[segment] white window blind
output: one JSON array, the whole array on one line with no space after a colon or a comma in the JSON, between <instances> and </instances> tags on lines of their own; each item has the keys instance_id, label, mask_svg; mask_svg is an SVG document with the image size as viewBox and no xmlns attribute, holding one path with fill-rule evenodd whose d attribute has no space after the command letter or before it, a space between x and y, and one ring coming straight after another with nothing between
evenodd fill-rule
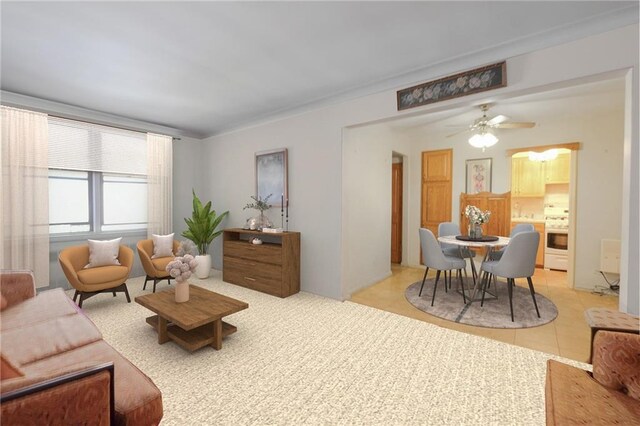
<instances>
[{"instance_id":1,"label":"white window blind","mask_svg":"<svg viewBox=\"0 0 640 426\"><path fill-rule=\"evenodd\" d=\"M112 173L147 176L147 149L146 134L88 123L49 117L49 168Z\"/></svg>"}]
</instances>

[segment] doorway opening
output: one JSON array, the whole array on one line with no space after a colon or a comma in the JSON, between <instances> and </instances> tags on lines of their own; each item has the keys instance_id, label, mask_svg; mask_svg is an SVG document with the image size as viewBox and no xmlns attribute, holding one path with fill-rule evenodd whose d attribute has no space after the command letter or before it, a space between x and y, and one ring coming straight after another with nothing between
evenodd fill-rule
<instances>
[{"instance_id":1,"label":"doorway opening","mask_svg":"<svg viewBox=\"0 0 640 426\"><path fill-rule=\"evenodd\" d=\"M402 249L403 241L403 218L404 180L403 176L404 172L404 163L403 156L395 152L392 152L391 189L391 264L401 264L403 251Z\"/></svg>"},{"instance_id":2,"label":"doorway opening","mask_svg":"<svg viewBox=\"0 0 640 426\"><path fill-rule=\"evenodd\" d=\"M512 197L511 224L512 228L521 223L530 223L541 236L536 258L536 267L555 274L558 281L570 288L574 287L575 241L575 210L576 190L575 179L577 175L575 154L579 148L579 143L539 146L514 150L519 152L511 152L511 185Z\"/></svg>"}]
</instances>

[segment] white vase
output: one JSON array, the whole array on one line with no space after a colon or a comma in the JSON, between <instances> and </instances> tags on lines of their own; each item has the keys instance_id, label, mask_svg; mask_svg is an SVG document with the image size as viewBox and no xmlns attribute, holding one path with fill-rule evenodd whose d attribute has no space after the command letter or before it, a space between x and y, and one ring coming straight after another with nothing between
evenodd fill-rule
<instances>
[{"instance_id":1,"label":"white vase","mask_svg":"<svg viewBox=\"0 0 640 426\"><path fill-rule=\"evenodd\" d=\"M176 282L175 293L175 300L177 303L181 303L186 302L189 300L189 284L186 280L182 282Z\"/></svg>"},{"instance_id":2,"label":"white vase","mask_svg":"<svg viewBox=\"0 0 640 426\"><path fill-rule=\"evenodd\" d=\"M201 279L205 279L209 277L210 272L212 264L211 256L208 254L206 255L199 255L195 256L196 261L197 265L194 272L197 278Z\"/></svg>"}]
</instances>

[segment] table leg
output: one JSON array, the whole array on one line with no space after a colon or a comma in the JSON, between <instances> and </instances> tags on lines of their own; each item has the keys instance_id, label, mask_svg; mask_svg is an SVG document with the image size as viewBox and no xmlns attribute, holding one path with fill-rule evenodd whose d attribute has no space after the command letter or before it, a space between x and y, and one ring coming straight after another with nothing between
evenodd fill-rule
<instances>
[{"instance_id":1,"label":"table leg","mask_svg":"<svg viewBox=\"0 0 640 426\"><path fill-rule=\"evenodd\" d=\"M211 345L214 349L219 350L222 348L222 321L223 320L219 319L213 322L214 332L214 340Z\"/></svg>"},{"instance_id":2,"label":"table leg","mask_svg":"<svg viewBox=\"0 0 640 426\"><path fill-rule=\"evenodd\" d=\"M158 342L159 344L163 344L169 341L167 330L168 321L164 318L159 315L158 316L157 330L158 336Z\"/></svg>"}]
</instances>

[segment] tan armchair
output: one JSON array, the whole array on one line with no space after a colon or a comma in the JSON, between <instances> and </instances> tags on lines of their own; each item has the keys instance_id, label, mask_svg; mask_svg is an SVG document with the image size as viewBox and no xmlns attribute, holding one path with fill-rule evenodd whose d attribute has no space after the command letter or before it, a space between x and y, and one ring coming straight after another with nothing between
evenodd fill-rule
<instances>
[{"instance_id":1,"label":"tan armchair","mask_svg":"<svg viewBox=\"0 0 640 426\"><path fill-rule=\"evenodd\" d=\"M165 269L168 263L174 258L179 246L179 242L175 240L173 242L173 252L174 256L171 256L151 259L154 251L153 240L148 239L146 240L142 240L137 243L137 249L144 271L145 269L146 276L143 288L145 290L148 281L153 280L153 291L155 294L157 282L167 279L169 286L171 283L171 277Z\"/></svg>"},{"instance_id":2,"label":"tan armchair","mask_svg":"<svg viewBox=\"0 0 640 426\"><path fill-rule=\"evenodd\" d=\"M59 255L59 262L68 281L76 291L73 298L74 303L79 298L78 306L82 307L83 301L99 293L113 293L114 298L117 292L124 292L129 304L130 298L125 281L128 279L134 260L133 250L120 244L118 258L120 265L110 265L84 269L89 262L89 245L68 247L62 250Z\"/></svg>"}]
</instances>

